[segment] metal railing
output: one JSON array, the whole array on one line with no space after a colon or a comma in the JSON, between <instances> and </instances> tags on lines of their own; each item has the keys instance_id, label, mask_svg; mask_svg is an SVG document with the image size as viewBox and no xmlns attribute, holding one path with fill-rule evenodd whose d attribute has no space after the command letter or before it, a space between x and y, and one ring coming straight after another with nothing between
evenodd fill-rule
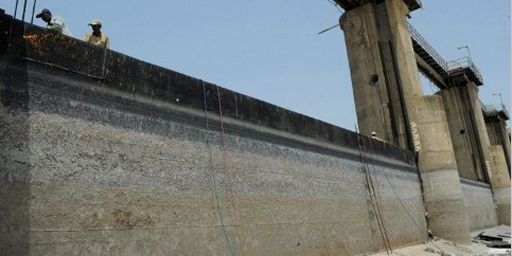
<instances>
[{"instance_id":1,"label":"metal railing","mask_svg":"<svg viewBox=\"0 0 512 256\"><path fill-rule=\"evenodd\" d=\"M449 72L455 72L461 69L465 69L467 68L472 71L475 76L479 81L483 81L482 75L470 57L465 57L454 60L448 62Z\"/></svg>"},{"instance_id":2,"label":"metal railing","mask_svg":"<svg viewBox=\"0 0 512 256\"><path fill-rule=\"evenodd\" d=\"M448 76L453 73L467 68L473 73L475 77L478 81L483 83L483 79L481 74L474 63L470 57L465 57L447 62L440 55L414 27L408 22L408 27L412 38L415 42L421 46L425 52L431 56L434 60L443 70Z\"/></svg>"},{"instance_id":3,"label":"metal railing","mask_svg":"<svg viewBox=\"0 0 512 256\"><path fill-rule=\"evenodd\" d=\"M483 103L479 98L478 100L484 112L487 113L497 112L499 110L495 107L497 106L491 105L487 105Z\"/></svg>"},{"instance_id":4,"label":"metal railing","mask_svg":"<svg viewBox=\"0 0 512 256\"><path fill-rule=\"evenodd\" d=\"M29 0L23 0L22 7L21 21L25 21L25 17L28 10L27 9L27 5ZM33 23L36 7L37 0L33 0L32 13L32 15L30 19L30 23ZM17 18L18 11L18 7L20 0L16 0L15 2L14 13L13 17L16 18Z\"/></svg>"},{"instance_id":5,"label":"metal railing","mask_svg":"<svg viewBox=\"0 0 512 256\"><path fill-rule=\"evenodd\" d=\"M481 99L478 99L479 102L482 109L486 115L495 115L501 112L502 113L506 116L507 120L509 119L509 113L506 106L503 103L499 104L493 104L495 105L488 104L484 104Z\"/></svg>"},{"instance_id":6,"label":"metal railing","mask_svg":"<svg viewBox=\"0 0 512 256\"><path fill-rule=\"evenodd\" d=\"M418 43L437 63L447 74L449 71L448 65L447 63L434 49L420 33L409 23L407 23L412 39Z\"/></svg>"},{"instance_id":7,"label":"metal railing","mask_svg":"<svg viewBox=\"0 0 512 256\"><path fill-rule=\"evenodd\" d=\"M497 104L499 105L486 105L480 101L481 103L482 109L487 113L491 113L504 112L508 114L508 111L505 105Z\"/></svg>"}]
</instances>

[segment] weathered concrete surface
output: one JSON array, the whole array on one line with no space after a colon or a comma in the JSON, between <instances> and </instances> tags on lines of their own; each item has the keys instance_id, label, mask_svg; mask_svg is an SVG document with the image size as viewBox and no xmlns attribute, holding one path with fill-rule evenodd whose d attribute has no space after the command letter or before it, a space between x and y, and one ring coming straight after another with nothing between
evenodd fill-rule
<instances>
[{"instance_id":1,"label":"weathered concrete surface","mask_svg":"<svg viewBox=\"0 0 512 256\"><path fill-rule=\"evenodd\" d=\"M499 224L510 225L510 175L502 146L491 146L491 142L490 138L482 110L482 106L478 98L478 89L476 85L462 76L456 80L459 84L455 87L443 90L439 92L442 97L449 120L450 127L458 164L461 177L489 182L496 198L496 204Z\"/></svg>"},{"instance_id":2,"label":"weathered concrete surface","mask_svg":"<svg viewBox=\"0 0 512 256\"><path fill-rule=\"evenodd\" d=\"M493 193L490 185L482 182L477 182L465 179L462 179L461 181L466 211L471 231L481 230L492 227L498 226L498 222L496 208L494 201Z\"/></svg>"},{"instance_id":3,"label":"weathered concrete surface","mask_svg":"<svg viewBox=\"0 0 512 256\"><path fill-rule=\"evenodd\" d=\"M446 112L458 167L461 177L474 180L487 181L486 174L487 170L486 155L489 155L486 148L489 140L485 126L481 127L478 123L480 116L483 123L483 117L481 114L481 108L478 103L477 88L475 84L468 81L466 85L462 86L458 86L442 90L436 93L442 97Z\"/></svg>"},{"instance_id":4,"label":"weathered concrete surface","mask_svg":"<svg viewBox=\"0 0 512 256\"><path fill-rule=\"evenodd\" d=\"M420 183L411 154L384 143L361 137L366 165L362 161L356 134L228 90L109 51L103 52L79 42L53 35L42 41L38 30L23 39L15 33L13 46L0 57L0 213L0 251L8 255L354 255L383 248L383 243L375 222L375 212L370 205L365 175L367 169L373 178L386 231L393 247L422 242L427 237ZM83 53L91 59L89 64L72 61ZM63 46L55 48L54 39Z\"/></svg>"},{"instance_id":5,"label":"weathered concrete surface","mask_svg":"<svg viewBox=\"0 0 512 256\"><path fill-rule=\"evenodd\" d=\"M412 45L411 38L405 18L409 11L406 4L399 0L387 0L374 5L367 3L355 9L345 12L340 19L340 25L344 32L351 74L355 102L359 128L363 134L369 135L374 131L379 132L379 136L385 140L402 148L413 149L413 139L410 133L410 123L415 121L414 113L409 107L414 104L414 98L422 95L414 50Z\"/></svg>"},{"instance_id":6,"label":"weathered concrete surface","mask_svg":"<svg viewBox=\"0 0 512 256\"><path fill-rule=\"evenodd\" d=\"M340 25L345 35L345 42L349 61L354 98L359 130L362 134L371 135L372 131L379 131L379 137L394 144L397 139L393 132L395 125L391 122L393 113L391 112L390 97L387 86L378 44L378 32L375 25L375 18L372 10L371 5L365 5L344 13L340 20Z\"/></svg>"},{"instance_id":7,"label":"weathered concrete surface","mask_svg":"<svg viewBox=\"0 0 512 256\"><path fill-rule=\"evenodd\" d=\"M419 163L421 175L423 182L423 192L425 203L425 207L431 216L429 219L429 227L434 235L453 241L464 243L469 243L469 226L459 176L448 129L448 125L442 102L440 96L426 96L418 99L415 109L418 119L417 131L420 137L421 142L421 146L419 154Z\"/></svg>"},{"instance_id":8,"label":"weathered concrete surface","mask_svg":"<svg viewBox=\"0 0 512 256\"><path fill-rule=\"evenodd\" d=\"M33 112L20 123L19 114L4 112L2 116L4 136L1 143L6 146L0 153L6 164L1 170L3 179L2 210L10 214L8 198L15 198L19 190L28 192L27 213L4 219L7 239L24 229L27 233L31 255L40 252L56 255L98 252L104 255L176 254L203 255L224 255L228 253L219 214L223 215L225 228L236 254L273 255L314 255L316 250L328 252L333 255L347 255L367 251L372 243L376 250L381 247L377 233L372 233L361 163L229 135L227 152L212 144L212 158L210 163L208 145L203 142L191 141L178 137L152 135L54 114ZM419 242L425 238L425 227L420 189L416 174L371 166L379 177L379 191L387 228L394 246ZM170 132L211 136L212 141L220 140L219 135L170 124ZM30 126L27 142L17 141L17 130ZM24 226L7 228L28 214L29 222ZM22 241L16 240L1 243L13 247L16 253ZM18 165L29 165L28 173L18 174ZM410 211L421 227L414 227L406 211ZM391 184L405 204L405 211L391 189ZM28 152L17 150L18 143L27 143ZM387 174L392 184L382 175ZM367 241L372 236L376 242ZM216 185L212 185L212 174Z\"/></svg>"},{"instance_id":9,"label":"weathered concrete surface","mask_svg":"<svg viewBox=\"0 0 512 256\"><path fill-rule=\"evenodd\" d=\"M429 227L434 235L462 243L470 243L469 230L461 187L446 117L440 97L424 97L421 89L415 55L406 21L409 10L403 2L398 0L387 0L374 4L369 3L344 13L340 20L340 24L344 32L351 73L359 127L363 134L369 134L373 131L383 131L382 138L403 148L415 149L419 157L419 167L423 183L425 207L430 214Z\"/></svg>"},{"instance_id":10,"label":"weathered concrete surface","mask_svg":"<svg viewBox=\"0 0 512 256\"><path fill-rule=\"evenodd\" d=\"M376 24L380 22L389 23L386 19L388 9L384 2L379 5L379 10L375 9L370 3L344 13L339 22L345 34L345 40L349 61L358 125L362 134L370 135L374 131L379 133L379 137L395 145L399 145L403 148L408 148L408 135L406 111L403 99L400 95L402 90L401 85L404 81L397 75L398 69L396 62L395 50L390 41L397 40L390 37L391 29L383 24L378 29ZM405 5L400 1L390 1L400 5Z\"/></svg>"},{"instance_id":11,"label":"weathered concrete surface","mask_svg":"<svg viewBox=\"0 0 512 256\"><path fill-rule=\"evenodd\" d=\"M507 111L501 110L499 111L496 110L492 111L483 112L489 137L491 145L501 145L504 152L504 156L506 160L508 169L510 175L511 168L511 164L510 160L511 154L511 143L510 138L508 132L506 120L507 122L509 119L509 115Z\"/></svg>"},{"instance_id":12,"label":"weathered concrete surface","mask_svg":"<svg viewBox=\"0 0 512 256\"><path fill-rule=\"evenodd\" d=\"M491 171L489 176L492 188L493 188L496 204L498 216L499 223L503 225L510 225L511 211L511 184L509 172L507 170L507 166L504 155L503 149L500 145L490 146L491 166L493 167Z\"/></svg>"}]
</instances>

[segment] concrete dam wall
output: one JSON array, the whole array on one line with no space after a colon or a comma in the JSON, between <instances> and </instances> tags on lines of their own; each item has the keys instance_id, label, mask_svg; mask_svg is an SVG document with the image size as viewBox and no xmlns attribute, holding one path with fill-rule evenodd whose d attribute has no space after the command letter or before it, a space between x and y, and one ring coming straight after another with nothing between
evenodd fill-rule
<instances>
[{"instance_id":1,"label":"concrete dam wall","mask_svg":"<svg viewBox=\"0 0 512 256\"><path fill-rule=\"evenodd\" d=\"M465 208L470 230L472 231L476 231L497 226L499 225L496 211L496 207L493 194L490 186L486 183L474 181L466 179L461 179L462 190L464 197Z\"/></svg>"},{"instance_id":2,"label":"concrete dam wall","mask_svg":"<svg viewBox=\"0 0 512 256\"><path fill-rule=\"evenodd\" d=\"M384 249L384 236L395 247L426 241L427 232L421 187L413 153L395 147L194 78L140 61L112 51L105 51L64 36L50 34L2 15L0 46L0 238L0 254L5 255L352 255Z\"/></svg>"}]
</instances>

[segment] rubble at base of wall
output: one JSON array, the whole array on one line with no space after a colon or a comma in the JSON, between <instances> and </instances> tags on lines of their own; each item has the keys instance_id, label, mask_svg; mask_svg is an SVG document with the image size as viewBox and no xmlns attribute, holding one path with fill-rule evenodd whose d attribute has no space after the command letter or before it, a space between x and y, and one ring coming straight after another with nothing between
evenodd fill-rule
<instances>
[{"instance_id":1,"label":"rubble at base of wall","mask_svg":"<svg viewBox=\"0 0 512 256\"><path fill-rule=\"evenodd\" d=\"M472 244L466 245L457 244L446 240L435 238L428 241L422 244L396 249L394 249L392 255L409 256L433 256L437 255L446 256L511 256L511 250L510 246L511 238L511 226L499 226L492 228L478 231L471 233L472 240ZM371 256L386 256L390 255L385 252L368 255ZM492 247L498 244L500 248Z\"/></svg>"}]
</instances>

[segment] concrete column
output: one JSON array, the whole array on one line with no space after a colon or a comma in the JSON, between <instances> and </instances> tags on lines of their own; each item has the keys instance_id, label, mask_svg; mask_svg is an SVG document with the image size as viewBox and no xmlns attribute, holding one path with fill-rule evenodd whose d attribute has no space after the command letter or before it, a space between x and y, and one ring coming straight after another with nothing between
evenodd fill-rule
<instances>
[{"instance_id":1,"label":"concrete column","mask_svg":"<svg viewBox=\"0 0 512 256\"><path fill-rule=\"evenodd\" d=\"M478 88L474 83L462 77L457 77L456 84L452 84L451 88L442 90L438 94L442 96L446 111L458 167L460 176L465 178L487 182L491 185L496 201L498 218L499 224L503 224L510 225L510 175L504 152L502 146L491 146L491 141L489 136L480 101L478 99Z\"/></svg>"},{"instance_id":2,"label":"concrete column","mask_svg":"<svg viewBox=\"0 0 512 256\"><path fill-rule=\"evenodd\" d=\"M344 32L348 54L359 127L362 134L370 135L372 131L378 132L378 136L391 143L404 148L412 149L413 140L410 136L409 126L414 119L414 113L409 111L410 99L422 95L421 87L419 81L414 51L405 18L409 11L407 7L402 0L388 0L378 4L366 4L346 12L340 19L340 24Z\"/></svg>"},{"instance_id":3,"label":"concrete column","mask_svg":"<svg viewBox=\"0 0 512 256\"><path fill-rule=\"evenodd\" d=\"M506 121L509 120L509 114L504 110L493 110L484 112L484 116L489 137L491 145L498 145L502 146L504 152L504 156L506 160L508 169L510 175L511 168L511 164L510 160L511 152L510 150L511 146L511 142L508 134L507 125Z\"/></svg>"},{"instance_id":4,"label":"concrete column","mask_svg":"<svg viewBox=\"0 0 512 256\"><path fill-rule=\"evenodd\" d=\"M480 141L480 147L484 148L482 150L485 163L486 169L484 169L484 176L487 180L489 179L488 175L489 169L487 168L493 168L491 160L491 156L490 147L491 145L482 109L483 107L479 99L478 94L478 87L472 82L467 84L470 98L475 100L471 100L471 106L474 113L474 117L475 127L478 133L478 138ZM500 171L506 171L506 167L505 169Z\"/></svg>"},{"instance_id":5,"label":"concrete column","mask_svg":"<svg viewBox=\"0 0 512 256\"><path fill-rule=\"evenodd\" d=\"M498 220L499 224L507 225L511 225L511 184L509 172L504 170L507 170L507 166L503 152L503 148L499 145L490 146L490 154L491 170L489 173L489 177L492 189L494 194L497 210Z\"/></svg>"},{"instance_id":6,"label":"concrete column","mask_svg":"<svg viewBox=\"0 0 512 256\"><path fill-rule=\"evenodd\" d=\"M477 94L478 89L474 83L467 81L466 84L453 87L439 91L437 94L442 97L447 117L460 176L469 179L487 182L486 172L488 164L488 148L490 145L480 105L478 101Z\"/></svg>"},{"instance_id":7,"label":"concrete column","mask_svg":"<svg viewBox=\"0 0 512 256\"><path fill-rule=\"evenodd\" d=\"M483 106L479 100L475 100L474 104L476 125L479 132L480 139L484 148L484 154L487 170L486 176L490 183L493 191L497 208L498 223L502 225L510 225L511 203L511 186L510 175L504 154L502 146L493 146L491 145L482 110ZM475 88L469 92L472 93L472 97L478 98L477 94L478 90L475 85Z\"/></svg>"},{"instance_id":8,"label":"concrete column","mask_svg":"<svg viewBox=\"0 0 512 256\"><path fill-rule=\"evenodd\" d=\"M416 109L419 118L418 122L417 131L420 136L421 142L419 150L419 163L421 175L423 183L425 206L430 215L428 222L433 235L462 243L470 243L469 228L467 217L465 214L465 206L453 148L448 129L448 124L440 96L426 96L417 100Z\"/></svg>"},{"instance_id":9,"label":"concrete column","mask_svg":"<svg viewBox=\"0 0 512 256\"><path fill-rule=\"evenodd\" d=\"M510 140L507 128L506 120L509 119L508 113L502 110L503 111L496 111L493 113L484 113L486 121L488 134L492 145L490 149L492 170L489 176L495 199L497 210L499 224L510 225L511 209L511 194L510 173L511 169L510 162ZM508 172L502 171L508 168Z\"/></svg>"},{"instance_id":10,"label":"concrete column","mask_svg":"<svg viewBox=\"0 0 512 256\"><path fill-rule=\"evenodd\" d=\"M362 133L368 135L373 131L381 132L380 136L391 143L418 152L420 174L423 181L425 205L430 214L429 225L433 235L461 243L469 243L469 230L457 167L443 106L439 96L423 97L421 89L415 55L406 21L409 10L402 0L387 0L377 4L369 3L348 11L340 18L340 24L344 32L348 55L359 127Z\"/></svg>"},{"instance_id":11,"label":"concrete column","mask_svg":"<svg viewBox=\"0 0 512 256\"><path fill-rule=\"evenodd\" d=\"M362 134L370 136L373 131L379 131L378 136L383 139L393 144L397 144L396 124L392 123L394 114L391 110L390 93L387 87L387 76L382 65L382 57L379 49L378 34L374 12L372 5L368 4L346 12L340 19L340 25L344 31L351 76L356 111L359 129Z\"/></svg>"}]
</instances>

